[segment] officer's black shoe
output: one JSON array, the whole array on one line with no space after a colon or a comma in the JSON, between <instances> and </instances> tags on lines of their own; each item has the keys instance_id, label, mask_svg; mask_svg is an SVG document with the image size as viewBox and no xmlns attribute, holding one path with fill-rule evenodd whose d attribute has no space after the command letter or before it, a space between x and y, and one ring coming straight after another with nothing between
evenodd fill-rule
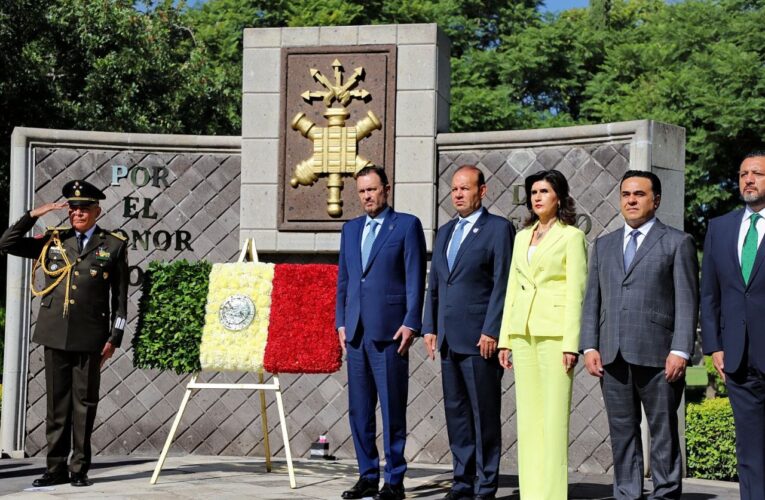
<instances>
[{"instance_id":1,"label":"officer's black shoe","mask_svg":"<svg viewBox=\"0 0 765 500\"><path fill-rule=\"evenodd\" d=\"M360 499L366 497L372 497L378 493L378 488L379 480L369 480L362 478L352 487L342 493L342 498L347 500Z\"/></svg>"},{"instance_id":2,"label":"officer's black shoe","mask_svg":"<svg viewBox=\"0 0 765 500\"><path fill-rule=\"evenodd\" d=\"M46 487L55 485L68 483L69 481L68 472L58 473L53 473L45 472L42 477L38 478L33 481L33 487Z\"/></svg>"},{"instance_id":3,"label":"officer's black shoe","mask_svg":"<svg viewBox=\"0 0 765 500\"><path fill-rule=\"evenodd\" d=\"M91 486L93 483L89 479L86 473L72 473L71 478L71 485L75 487L84 487Z\"/></svg>"},{"instance_id":4,"label":"officer's black shoe","mask_svg":"<svg viewBox=\"0 0 765 500\"><path fill-rule=\"evenodd\" d=\"M483 495L476 495L474 498L474 500L495 500L496 498L497 497L493 494L487 494Z\"/></svg>"},{"instance_id":5,"label":"officer's black shoe","mask_svg":"<svg viewBox=\"0 0 765 500\"><path fill-rule=\"evenodd\" d=\"M394 484L385 483L378 494L374 496L374 500L403 500L405 497L405 490L403 484L393 485Z\"/></svg>"}]
</instances>

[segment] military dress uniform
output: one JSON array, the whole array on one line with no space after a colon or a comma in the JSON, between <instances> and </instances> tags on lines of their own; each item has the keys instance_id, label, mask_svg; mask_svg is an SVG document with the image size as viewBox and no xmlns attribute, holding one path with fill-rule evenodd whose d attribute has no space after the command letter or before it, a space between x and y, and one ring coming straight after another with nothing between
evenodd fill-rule
<instances>
[{"instance_id":1,"label":"military dress uniform","mask_svg":"<svg viewBox=\"0 0 765 500\"><path fill-rule=\"evenodd\" d=\"M46 430L47 446L47 473L68 480L67 459L73 450L69 469L73 476L86 477L91 461L90 439L95 419L99 395L101 352L108 341L116 348L120 345L126 321L129 276L126 239L121 235L104 230L96 226L84 248L78 249L78 233L72 228L48 228L45 234L34 237L23 237L33 227L37 219L27 212L0 237L0 255L7 253L36 260L34 267L43 269L45 283L40 290L32 284L33 294L40 296L40 306L33 341L44 346L47 405ZM84 183L96 191L94 203L104 195L92 185L79 181L77 192L89 193L90 189L82 188ZM79 201L70 196L70 205Z\"/></svg>"}]
</instances>

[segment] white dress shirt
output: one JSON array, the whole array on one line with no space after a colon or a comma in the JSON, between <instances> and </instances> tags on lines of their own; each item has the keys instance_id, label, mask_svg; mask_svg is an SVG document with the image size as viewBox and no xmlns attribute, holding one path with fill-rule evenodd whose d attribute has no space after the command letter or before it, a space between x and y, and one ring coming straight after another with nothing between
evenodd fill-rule
<instances>
[{"instance_id":1,"label":"white dress shirt","mask_svg":"<svg viewBox=\"0 0 765 500\"><path fill-rule=\"evenodd\" d=\"M739 265L741 264L741 256L745 238L751 224L749 218L755 212L747 205L745 208L739 230L738 242L737 249L738 253ZM765 209L758 212L761 216L756 223L758 239L758 249L765 233Z\"/></svg>"},{"instance_id":2,"label":"white dress shirt","mask_svg":"<svg viewBox=\"0 0 765 500\"><path fill-rule=\"evenodd\" d=\"M85 249L93 234L96 228L95 224L94 226L84 233L84 239L83 240L82 245L82 249ZM78 233L80 232L75 231L76 236L78 236L83 233Z\"/></svg>"},{"instance_id":3,"label":"white dress shirt","mask_svg":"<svg viewBox=\"0 0 765 500\"><path fill-rule=\"evenodd\" d=\"M460 239L459 244L461 244L468 235L473 228L478 218L482 215L484 208L480 206L480 208L464 218L459 216L457 224L462 220L467 221L464 225L461 241ZM453 244L453 240L454 230L450 237L450 241L447 247L447 255L449 255L449 250ZM456 224L454 225L455 229L456 229Z\"/></svg>"},{"instance_id":4,"label":"white dress shirt","mask_svg":"<svg viewBox=\"0 0 765 500\"><path fill-rule=\"evenodd\" d=\"M373 218L367 215L361 239L360 248L363 248L364 242L367 236L371 230L371 222L373 219L378 223L378 227L376 229L375 239L380 233L384 220L390 209L390 207L386 207L380 214Z\"/></svg>"}]
</instances>

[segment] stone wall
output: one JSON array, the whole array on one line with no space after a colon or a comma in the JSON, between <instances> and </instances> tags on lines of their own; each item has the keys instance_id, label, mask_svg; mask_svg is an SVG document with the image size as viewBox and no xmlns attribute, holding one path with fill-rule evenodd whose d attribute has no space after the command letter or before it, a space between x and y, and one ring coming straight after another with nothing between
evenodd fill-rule
<instances>
[{"instance_id":1,"label":"stone wall","mask_svg":"<svg viewBox=\"0 0 765 500\"><path fill-rule=\"evenodd\" d=\"M82 176L103 186L110 183L114 165L126 165L130 171L139 167L165 166L171 173L167 189L121 183L109 190L101 225L131 230L188 230L194 252L132 249L130 263L140 266L155 258L208 258L214 261L228 261L235 257L239 242L239 175L238 138L230 138L229 149L186 145L133 145L125 138L88 143L92 136L72 132L68 140L25 141L26 175L22 180L14 169L16 203L12 203L12 217L18 216L23 208L56 199L64 180ZM557 168L567 175L590 242L601 232L619 227L618 179L627 168L653 170L663 178L665 195L660 217L674 226L682 221L684 130L648 121L641 121L585 127L476 134L439 134L437 177L430 186L436 196L434 211L439 227L454 214L449 199L449 178L458 164L474 163L484 170L489 187L485 205L493 212L517 221L525 215L519 186L524 176L541 169ZM113 455L137 454L157 457L183 394L186 377L133 368L129 343L136 312L137 288L131 288L131 322L121 352L104 370L101 401L93 444L95 453ZM258 397L245 392L204 390L193 396L179 430L172 453L185 453L263 456ZM318 434L328 434L332 453L341 458L354 457L347 415L347 378L344 370L332 375L281 375L293 456L305 457ZM443 411L439 363L426 360L421 343L416 343L411 354L408 417L410 431L406 454L409 460L427 463L451 463ZM611 457L605 415L597 381L583 373L578 366L571 412L570 466L573 471L602 472L611 469ZM41 351L26 339L27 359L26 423L22 430L26 452L35 456L44 450L44 392ZM503 379L503 470L514 470L516 463L515 409L512 372ZM125 219L125 197L148 198L159 219ZM336 247L320 254L265 253L264 260L335 262ZM275 404L270 393L267 397L272 454L283 456ZM9 296L25 297L23 271L9 275ZM221 382L255 381L252 374L206 374L203 379ZM19 319L8 322L23 331L23 307ZM16 269L25 264L16 259L8 264ZM58 224L58 220L45 220L45 224ZM24 198L24 186L29 186L28 197ZM49 138L62 133L49 131Z\"/></svg>"}]
</instances>

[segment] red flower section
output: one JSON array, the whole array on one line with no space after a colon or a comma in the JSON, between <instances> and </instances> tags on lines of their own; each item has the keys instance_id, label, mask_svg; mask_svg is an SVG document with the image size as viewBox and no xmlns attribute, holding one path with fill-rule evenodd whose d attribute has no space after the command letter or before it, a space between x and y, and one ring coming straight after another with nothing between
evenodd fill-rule
<instances>
[{"instance_id":1,"label":"red flower section","mask_svg":"<svg viewBox=\"0 0 765 500\"><path fill-rule=\"evenodd\" d=\"M334 323L335 310L337 266L320 264L276 264L271 299L269 328L264 361L264 369L271 373L331 373L339 370L342 364L342 354Z\"/></svg>"}]
</instances>

